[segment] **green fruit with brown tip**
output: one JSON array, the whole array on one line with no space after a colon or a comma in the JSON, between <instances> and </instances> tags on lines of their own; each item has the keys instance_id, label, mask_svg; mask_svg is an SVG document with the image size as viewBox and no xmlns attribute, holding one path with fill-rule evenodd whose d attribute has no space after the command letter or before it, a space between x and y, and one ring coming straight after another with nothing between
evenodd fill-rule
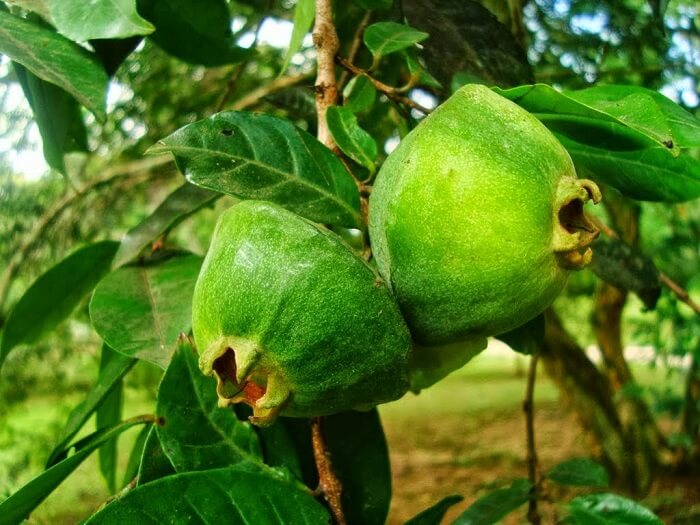
<instances>
[{"instance_id":1,"label":"green fruit with brown tip","mask_svg":"<svg viewBox=\"0 0 700 525\"><path fill-rule=\"evenodd\" d=\"M378 269L395 294L415 340L428 347L466 340L471 348L486 337L511 330L541 313L561 291L571 270L586 266L592 254L588 246L598 233L583 215L583 205L588 199L600 200L600 193L594 182L577 179L572 161L560 143L534 116L484 86L468 85L459 90L408 134L390 155L378 175L369 203L370 235Z\"/></svg>"},{"instance_id":2,"label":"green fruit with brown tip","mask_svg":"<svg viewBox=\"0 0 700 525\"><path fill-rule=\"evenodd\" d=\"M193 305L193 331L200 358L200 367L205 374L216 375L220 405L244 402L253 408L252 422L263 425L272 422L277 414L305 417L318 416L354 409L364 409L401 397L408 388L408 361L411 343L410 335L396 303L381 278L335 234L280 207L266 202L244 201L223 213L218 222L194 292Z\"/></svg>"}]
</instances>

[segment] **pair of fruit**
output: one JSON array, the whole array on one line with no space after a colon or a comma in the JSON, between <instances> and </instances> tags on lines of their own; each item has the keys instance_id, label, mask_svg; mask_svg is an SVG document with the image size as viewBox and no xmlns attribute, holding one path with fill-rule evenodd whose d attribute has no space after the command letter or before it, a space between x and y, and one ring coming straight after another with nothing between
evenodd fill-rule
<instances>
[{"instance_id":1,"label":"pair of fruit","mask_svg":"<svg viewBox=\"0 0 700 525\"><path fill-rule=\"evenodd\" d=\"M247 201L233 207L221 216L194 293L193 328L203 372L217 376L220 405L243 402L252 406L254 423L269 424L280 410L290 416L313 416L369 407L400 397L406 390L426 387L461 365L485 347L487 337L513 329L539 314L561 291L569 271L589 263L595 230L586 220L581 208L588 199L600 200L598 188L590 181L578 180L568 154L549 131L531 115L483 86L468 86L461 89L416 127L387 159L378 176L370 201L369 230L379 275L334 234L270 203Z\"/></svg>"}]
</instances>

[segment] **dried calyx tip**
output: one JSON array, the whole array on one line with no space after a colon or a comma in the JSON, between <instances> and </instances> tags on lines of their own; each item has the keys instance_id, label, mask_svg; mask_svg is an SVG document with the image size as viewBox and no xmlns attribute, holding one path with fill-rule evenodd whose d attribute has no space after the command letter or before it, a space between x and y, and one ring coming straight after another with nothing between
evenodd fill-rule
<instances>
[{"instance_id":1,"label":"dried calyx tip","mask_svg":"<svg viewBox=\"0 0 700 525\"><path fill-rule=\"evenodd\" d=\"M583 179L568 183L560 200L560 205L557 212L557 219L558 225L554 234L554 251L558 256L561 266L567 269L580 269L588 265L592 258L592 251L589 245L599 236L599 231L595 224L587 217L583 210L584 204L591 199L595 205L601 201L602 195L597 185L592 181Z\"/></svg>"}]
</instances>

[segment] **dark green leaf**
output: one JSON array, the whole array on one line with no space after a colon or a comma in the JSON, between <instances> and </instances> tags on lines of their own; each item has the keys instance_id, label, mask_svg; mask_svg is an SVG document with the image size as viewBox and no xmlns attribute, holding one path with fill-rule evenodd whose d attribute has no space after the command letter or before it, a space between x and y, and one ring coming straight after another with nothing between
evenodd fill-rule
<instances>
[{"instance_id":1,"label":"dark green leaf","mask_svg":"<svg viewBox=\"0 0 700 525\"><path fill-rule=\"evenodd\" d=\"M535 354L542 346L544 339L544 335L545 323L544 314L541 314L523 325L503 334L498 335L497 338L504 342L515 351L527 355Z\"/></svg>"},{"instance_id":2,"label":"dark green leaf","mask_svg":"<svg viewBox=\"0 0 700 525\"><path fill-rule=\"evenodd\" d=\"M210 203L220 195L205 189L186 183L168 195L155 211L125 235L114 258L113 267L117 268L137 257L141 251L153 241L193 213Z\"/></svg>"},{"instance_id":3,"label":"dark green leaf","mask_svg":"<svg viewBox=\"0 0 700 525\"><path fill-rule=\"evenodd\" d=\"M90 43L94 49L95 53L102 63L108 75L113 76L125 59L136 49L143 39L140 37L132 37L125 39L99 39L91 40Z\"/></svg>"},{"instance_id":4,"label":"dark green leaf","mask_svg":"<svg viewBox=\"0 0 700 525\"><path fill-rule=\"evenodd\" d=\"M569 503L569 509L576 525L663 525L662 521L651 511L645 507L629 499L610 493L603 493L576 497Z\"/></svg>"},{"instance_id":5,"label":"dark green leaf","mask_svg":"<svg viewBox=\"0 0 700 525\"><path fill-rule=\"evenodd\" d=\"M309 134L285 120L268 115L243 112L224 112L181 128L150 149L150 153L173 153L178 167L191 182L199 186L246 199L257 199L275 202L313 221L356 228L361 226L359 211L359 194L354 181L334 154Z\"/></svg>"},{"instance_id":6,"label":"dark green leaf","mask_svg":"<svg viewBox=\"0 0 700 525\"><path fill-rule=\"evenodd\" d=\"M122 354L114 353L113 357L105 367L101 368L97 382L81 403L71 412L68 421L47 461L48 468L65 458L68 451L66 447L70 441L77 433L115 387L136 362L136 360Z\"/></svg>"},{"instance_id":7,"label":"dark green leaf","mask_svg":"<svg viewBox=\"0 0 700 525\"><path fill-rule=\"evenodd\" d=\"M241 468L230 467L219 469L179 474L140 486L108 505L87 521L85 525L99 525L135 523L167 523L174 525L197 523L219 525L223 522L229 525L251 525L326 524L331 521L325 508L308 493L285 481L280 480L263 473L247 471Z\"/></svg>"},{"instance_id":8,"label":"dark green leaf","mask_svg":"<svg viewBox=\"0 0 700 525\"><path fill-rule=\"evenodd\" d=\"M408 69L411 76L417 79L417 84L431 88L440 89L442 86L438 80L425 69L419 60L417 50L413 49L407 49L402 52L405 58Z\"/></svg>"},{"instance_id":9,"label":"dark green leaf","mask_svg":"<svg viewBox=\"0 0 700 525\"><path fill-rule=\"evenodd\" d=\"M659 272L652 260L638 249L632 247L618 239L597 240L593 247L593 257L591 268L597 276L623 290L632 291L638 295L647 309L654 309L661 292L661 284L659 278Z\"/></svg>"},{"instance_id":10,"label":"dark green leaf","mask_svg":"<svg viewBox=\"0 0 700 525\"><path fill-rule=\"evenodd\" d=\"M20 344L28 344L38 341L44 333L51 330L60 322L68 317L84 296L92 290L100 279L106 274L113 257L118 247L118 243L105 241L86 246L74 252L36 280L17 303L9 315L5 325L3 338L0 349L0 366L12 348Z\"/></svg>"},{"instance_id":11,"label":"dark green leaf","mask_svg":"<svg viewBox=\"0 0 700 525\"><path fill-rule=\"evenodd\" d=\"M19 63L13 64L19 82L32 109L36 123L42 138L43 152L45 158L50 167L65 175L64 155L69 152L79 151L83 152L87 151L87 141L86 130L80 108L76 100L63 90L55 85L40 79Z\"/></svg>"},{"instance_id":12,"label":"dark green leaf","mask_svg":"<svg viewBox=\"0 0 700 525\"><path fill-rule=\"evenodd\" d=\"M134 418L107 429L101 429L81 440L75 444L75 453L43 472L6 499L0 503L0 514L3 524L13 525L22 521L74 470L95 450L104 443L131 427L138 424L149 423L151 419L143 418Z\"/></svg>"},{"instance_id":13,"label":"dark green leaf","mask_svg":"<svg viewBox=\"0 0 700 525\"><path fill-rule=\"evenodd\" d=\"M532 488L532 484L527 479L519 479L514 481L510 487L496 490L480 498L473 504L453 522L453 525L489 525L497 522L510 513L528 501L530 492Z\"/></svg>"},{"instance_id":14,"label":"dark green leaf","mask_svg":"<svg viewBox=\"0 0 700 525\"><path fill-rule=\"evenodd\" d=\"M157 413L164 423L156 429L160 443L177 472L203 470L235 464L244 461L260 461L262 456L257 436L250 423L239 421L230 408L219 408L217 404L216 381L212 378L203 375L199 369L196 350L182 339L167 369L158 391Z\"/></svg>"},{"instance_id":15,"label":"dark green leaf","mask_svg":"<svg viewBox=\"0 0 700 525\"><path fill-rule=\"evenodd\" d=\"M356 5L364 9L369 10L387 10L391 8L394 0L353 0Z\"/></svg>"},{"instance_id":16,"label":"dark green leaf","mask_svg":"<svg viewBox=\"0 0 700 525\"><path fill-rule=\"evenodd\" d=\"M576 458L561 463L553 467L546 475L547 478L561 485L600 487L606 487L610 484L607 472L604 467L596 462L586 458Z\"/></svg>"},{"instance_id":17,"label":"dark green leaf","mask_svg":"<svg viewBox=\"0 0 700 525\"><path fill-rule=\"evenodd\" d=\"M107 75L97 59L89 52L71 41L40 25L0 10L0 52L24 66L38 77L58 86L70 94L93 113L99 119L105 119L105 98L107 83Z\"/></svg>"},{"instance_id":18,"label":"dark green leaf","mask_svg":"<svg viewBox=\"0 0 700 525\"><path fill-rule=\"evenodd\" d=\"M175 474L176 472L172 464L164 452L156 431L156 427L152 427L149 432L144 446L139 465L137 485L141 485L165 477Z\"/></svg>"},{"instance_id":19,"label":"dark green leaf","mask_svg":"<svg viewBox=\"0 0 700 525\"><path fill-rule=\"evenodd\" d=\"M358 76L352 78L345 88L343 93L344 97L344 106L354 113L359 113L368 109L373 105L376 99L377 91L369 80L364 76Z\"/></svg>"},{"instance_id":20,"label":"dark green leaf","mask_svg":"<svg viewBox=\"0 0 700 525\"><path fill-rule=\"evenodd\" d=\"M72 40L79 42L85 42L91 39L124 38L130 36L150 34L155 29L152 24L140 17L136 9L136 0L51 0L49 3L51 14L54 24L59 32Z\"/></svg>"},{"instance_id":21,"label":"dark green leaf","mask_svg":"<svg viewBox=\"0 0 700 525\"><path fill-rule=\"evenodd\" d=\"M305 36L310 30L315 14L315 0L298 0L295 7L293 29L289 45L286 52L280 74L284 73L288 67L292 57L299 49Z\"/></svg>"},{"instance_id":22,"label":"dark green leaf","mask_svg":"<svg viewBox=\"0 0 700 525\"><path fill-rule=\"evenodd\" d=\"M124 487L133 481L137 477L142 456L143 456L147 439L153 429L153 427L144 426L139 433L134 443L125 469L123 481L121 486Z\"/></svg>"},{"instance_id":23,"label":"dark green leaf","mask_svg":"<svg viewBox=\"0 0 700 525\"><path fill-rule=\"evenodd\" d=\"M340 106L329 106L326 116L329 129L339 148L350 158L373 173L376 169L375 162L378 152L377 144L373 137L360 127L356 117L350 109Z\"/></svg>"},{"instance_id":24,"label":"dark green leaf","mask_svg":"<svg viewBox=\"0 0 700 525\"><path fill-rule=\"evenodd\" d=\"M118 379L98 407L96 411L96 428L102 428L111 427L121 421L122 415L123 389L123 379ZM117 489L116 482L116 473L118 462L118 454L117 449L118 435L103 444L98 451L100 470L111 493L115 493ZM111 361L121 362L123 355L116 352L107 346L103 344L100 366L100 378L105 372L110 370Z\"/></svg>"},{"instance_id":25,"label":"dark green leaf","mask_svg":"<svg viewBox=\"0 0 700 525\"><path fill-rule=\"evenodd\" d=\"M363 38L365 44L374 56L383 56L412 46L428 38L429 34L413 28L407 25L394 22L378 22L367 27L364 33Z\"/></svg>"},{"instance_id":26,"label":"dark green leaf","mask_svg":"<svg viewBox=\"0 0 700 525\"><path fill-rule=\"evenodd\" d=\"M298 448L297 443L285 422L288 418L279 418L273 425L265 427L258 427L255 429L259 436L261 449L265 464L274 467L285 469L293 476L300 481L304 482L304 473L302 467L302 462ZM303 423L309 424L302 420ZM310 435L309 440L310 445Z\"/></svg>"},{"instance_id":27,"label":"dark green leaf","mask_svg":"<svg viewBox=\"0 0 700 525\"><path fill-rule=\"evenodd\" d=\"M374 409L367 412L347 412L326 417L324 421L324 437L333 461L333 469L343 484L342 501L343 507L348 523L368 525L381 525L385 523L391 498L391 472L387 445L378 412Z\"/></svg>"},{"instance_id":28,"label":"dark green leaf","mask_svg":"<svg viewBox=\"0 0 700 525\"><path fill-rule=\"evenodd\" d=\"M148 37L166 52L186 62L210 67L236 63L250 55L250 51L237 46L231 30L231 18L226 0L142 0L137 0L138 12L156 27L156 31Z\"/></svg>"},{"instance_id":29,"label":"dark green leaf","mask_svg":"<svg viewBox=\"0 0 700 525\"><path fill-rule=\"evenodd\" d=\"M407 521L405 525L440 525L445 515L450 508L464 499L461 495L452 495L444 498L432 506L424 510L414 517Z\"/></svg>"},{"instance_id":30,"label":"dark green leaf","mask_svg":"<svg viewBox=\"0 0 700 525\"><path fill-rule=\"evenodd\" d=\"M201 263L201 258L193 255L182 255L170 258L162 262L123 267L112 272L99 283L90 302L90 315L94 328L107 344L118 352L154 363L166 369L174 350L179 334L189 332L191 325L191 303L194 287Z\"/></svg>"}]
</instances>

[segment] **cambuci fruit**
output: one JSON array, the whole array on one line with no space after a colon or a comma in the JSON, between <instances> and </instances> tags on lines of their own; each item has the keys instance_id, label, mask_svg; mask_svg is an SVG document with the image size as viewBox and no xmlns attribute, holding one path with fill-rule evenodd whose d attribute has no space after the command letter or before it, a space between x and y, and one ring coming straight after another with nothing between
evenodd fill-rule
<instances>
[{"instance_id":1,"label":"cambuci fruit","mask_svg":"<svg viewBox=\"0 0 700 525\"><path fill-rule=\"evenodd\" d=\"M261 425L270 424L277 414L304 417L325 415L352 409L366 409L402 396L408 388L408 361L411 345L410 335L398 307L382 279L335 234L280 207L266 202L244 201L224 212L218 222L195 288L193 303L193 331L203 373L217 376L217 390L221 406L242 402L253 407L252 422Z\"/></svg>"},{"instance_id":2,"label":"cambuci fruit","mask_svg":"<svg viewBox=\"0 0 700 525\"><path fill-rule=\"evenodd\" d=\"M561 291L571 270L584 267L591 259L590 244L598 232L583 214L583 204L590 199L597 203L601 197L595 182L577 179L570 156L548 129L529 113L484 86L468 85L457 91L402 140L383 165L377 177L369 203L370 236L378 270L393 291L415 340L428 352L434 347L462 342L470 350L482 346L487 336L500 334L520 326L543 311ZM459 344L450 351L458 356Z\"/></svg>"}]
</instances>

